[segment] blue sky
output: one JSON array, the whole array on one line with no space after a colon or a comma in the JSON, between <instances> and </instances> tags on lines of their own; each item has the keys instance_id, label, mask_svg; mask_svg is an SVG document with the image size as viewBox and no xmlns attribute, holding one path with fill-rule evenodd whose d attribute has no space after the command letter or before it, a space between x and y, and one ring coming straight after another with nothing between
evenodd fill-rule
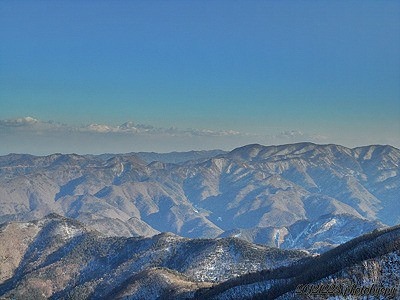
<instances>
[{"instance_id":1,"label":"blue sky","mask_svg":"<svg viewBox=\"0 0 400 300\"><path fill-rule=\"evenodd\" d=\"M0 1L0 137L4 142L0 146L0 153L21 152L40 154L55 152L93 152L164 151L215 148L229 149L247 143L275 144L307 140L319 143L337 143L349 146L372 144L391 144L400 148L400 2L396 1ZM126 130L119 125L133 120L133 129Z\"/></svg>"}]
</instances>

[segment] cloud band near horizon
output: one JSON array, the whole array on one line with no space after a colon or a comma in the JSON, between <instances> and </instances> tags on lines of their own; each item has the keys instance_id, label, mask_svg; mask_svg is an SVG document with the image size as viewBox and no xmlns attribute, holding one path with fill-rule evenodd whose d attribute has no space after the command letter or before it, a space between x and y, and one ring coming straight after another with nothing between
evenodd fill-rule
<instances>
[{"instance_id":1,"label":"cloud band near horizon","mask_svg":"<svg viewBox=\"0 0 400 300\"><path fill-rule=\"evenodd\" d=\"M295 130L284 130L271 134L261 134L241 132L234 130L193 129L193 128L184 129L173 127L166 128L158 127L147 124L141 124L129 121L120 125L100 124L95 123L83 125L74 125L53 121L43 121L30 116L18 118L0 120L0 136L3 142L0 148L0 155L11 153L47 154L58 152L65 153L91 153L96 154L109 152L116 153L143 151L163 152L217 149L229 150L239 146L252 143L271 144L289 143L306 141L318 143L327 142L327 137L320 134L310 134Z\"/></svg>"}]
</instances>

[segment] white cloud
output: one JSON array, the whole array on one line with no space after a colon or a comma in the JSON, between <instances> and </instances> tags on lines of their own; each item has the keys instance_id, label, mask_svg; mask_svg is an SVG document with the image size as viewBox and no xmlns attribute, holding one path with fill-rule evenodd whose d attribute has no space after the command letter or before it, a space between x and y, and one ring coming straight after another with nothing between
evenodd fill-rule
<instances>
[{"instance_id":1,"label":"white cloud","mask_svg":"<svg viewBox=\"0 0 400 300\"><path fill-rule=\"evenodd\" d=\"M91 124L87 126L80 129L82 131L96 132L100 133L104 133L113 132L114 130L114 128L107 125L101 124Z\"/></svg>"},{"instance_id":2,"label":"white cloud","mask_svg":"<svg viewBox=\"0 0 400 300\"><path fill-rule=\"evenodd\" d=\"M70 131L76 129L72 127L58 122L50 121L42 121L38 119L28 116L29 117L18 118L14 119L0 120L0 133L5 130L6 131L15 131L32 132L43 133L51 131Z\"/></svg>"},{"instance_id":3,"label":"white cloud","mask_svg":"<svg viewBox=\"0 0 400 300\"><path fill-rule=\"evenodd\" d=\"M220 130L198 129L180 129L175 127L165 128L155 127L151 125L139 124L129 121L117 126L106 124L98 124L96 123L87 125L77 126L67 125L52 121L42 121L32 117L21 118L4 120L0 120L0 129L31 131L39 133L43 133L51 131L60 131L88 133L110 134L115 133L121 134L142 135L153 135L176 136L210 136L214 137L223 136L246 136L247 134L232 130Z\"/></svg>"},{"instance_id":4,"label":"white cloud","mask_svg":"<svg viewBox=\"0 0 400 300\"><path fill-rule=\"evenodd\" d=\"M37 154L46 154L58 152L67 153L117 153L141 151L154 151L161 152L216 149L232 150L237 147L253 143L268 145L288 144L307 141L317 143L327 143L328 137L315 133L308 133L297 130L284 130L276 133L272 132L261 134L244 133L234 130L193 129L193 128L184 129L173 127L167 128L157 127L147 124L137 124L131 121L118 125L96 123L85 125L69 125L54 121L43 121L33 117L25 117L16 119L0 120L0 137L2 142L0 146L0 154L15 152ZM329 139L330 144L336 142ZM341 140L336 141L340 145Z\"/></svg>"},{"instance_id":5,"label":"white cloud","mask_svg":"<svg viewBox=\"0 0 400 300\"><path fill-rule=\"evenodd\" d=\"M31 126L40 122L40 121L34 118L28 116L28 117L13 119L4 120L0 120L0 126L3 127L22 127Z\"/></svg>"}]
</instances>

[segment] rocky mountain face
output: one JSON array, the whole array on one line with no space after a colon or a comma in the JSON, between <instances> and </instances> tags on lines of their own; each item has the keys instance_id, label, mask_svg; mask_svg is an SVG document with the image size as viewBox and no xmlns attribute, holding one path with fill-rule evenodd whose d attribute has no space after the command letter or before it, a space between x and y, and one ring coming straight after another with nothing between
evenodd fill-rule
<instances>
[{"instance_id":1,"label":"rocky mountain face","mask_svg":"<svg viewBox=\"0 0 400 300\"><path fill-rule=\"evenodd\" d=\"M0 228L0 296L6 299L282 299L316 299L295 292L306 292L311 286L334 284L341 287L382 287L393 293L393 297L383 299L396 299L400 296L398 288L400 281L400 227L385 228L359 237L321 254L311 255L304 251L286 250L253 244L236 238L204 239L183 238L170 233L163 233L149 238L141 237L108 237L86 227L78 221L53 214L37 221L4 223ZM346 296L336 295L336 299L350 299Z\"/></svg>"},{"instance_id":2,"label":"rocky mountain face","mask_svg":"<svg viewBox=\"0 0 400 300\"><path fill-rule=\"evenodd\" d=\"M286 249L301 248L316 252L322 252L374 228L397 224L400 220L400 185L399 170L400 150L389 146L369 146L352 149L336 145L317 145L308 143L274 146L248 145L229 152L201 152L165 155L149 154L94 155L56 154L43 157L15 154L0 157L0 222L16 220L25 221L39 219L53 212L74 219L109 236L150 236L163 232L170 232L184 237L197 238L213 238L221 236L237 236L248 241L281 247Z\"/></svg>"},{"instance_id":3,"label":"rocky mountain face","mask_svg":"<svg viewBox=\"0 0 400 300\"><path fill-rule=\"evenodd\" d=\"M203 287L195 293L195 299L278 299L282 300L299 299L400 299L400 226L390 228L375 231L352 240L320 255L309 257L287 266L272 270L268 270L244 275L210 287Z\"/></svg>"},{"instance_id":4,"label":"rocky mountain face","mask_svg":"<svg viewBox=\"0 0 400 300\"><path fill-rule=\"evenodd\" d=\"M107 237L98 232L85 228L79 221L52 214L38 221L4 223L0 228L0 295L14 299L130 299L126 296L134 294L137 299L157 299L161 294L169 295L192 296L195 290L253 271L274 269L291 263L309 255L304 252L283 250L254 244L235 238L213 239L191 239L180 237L170 233L161 233L150 238L140 237Z\"/></svg>"}]
</instances>

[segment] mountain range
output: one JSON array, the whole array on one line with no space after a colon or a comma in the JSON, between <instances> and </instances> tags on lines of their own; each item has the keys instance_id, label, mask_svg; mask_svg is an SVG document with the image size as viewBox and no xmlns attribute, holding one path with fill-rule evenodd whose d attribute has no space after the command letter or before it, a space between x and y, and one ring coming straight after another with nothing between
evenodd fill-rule
<instances>
[{"instance_id":1,"label":"mountain range","mask_svg":"<svg viewBox=\"0 0 400 300\"><path fill-rule=\"evenodd\" d=\"M400 185L399 170L400 150L390 146L374 145L351 149L337 145L318 145L310 143L275 146L249 145L226 152L220 150L162 154L152 153L109 154L97 155L55 154L44 156L34 156L26 154L11 154L0 157L0 222L37 220L53 213L80 221L87 226L109 236L141 236L150 237L163 232L169 232L183 237L197 238L237 237L247 241L287 249L305 249L312 252L320 253L374 229L397 224L400 220Z\"/></svg>"},{"instance_id":2,"label":"mountain range","mask_svg":"<svg viewBox=\"0 0 400 300\"><path fill-rule=\"evenodd\" d=\"M228 152L219 150L164 153L138 153L93 155L59 154L36 156L25 154L11 154L0 157L0 295L6 299L309 299L316 299L308 293L322 286L340 287L336 292L352 291L358 287L378 287L375 299L400 297L396 288L400 282L400 228L396 225L400 220L400 185L399 170L400 150L390 146L376 145L351 149L337 145L318 145L309 143L276 146L248 145ZM335 299L347 299L349 295L334 294Z\"/></svg>"},{"instance_id":3,"label":"mountain range","mask_svg":"<svg viewBox=\"0 0 400 300\"><path fill-rule=\"evenodd\" d=\"M193 239L183 238L170 233L162 233L149 238L141 237L107 237L98 232L85 228L80 222L54 214L37 221L4 223L0 229L0 256L1 260L0 295L20 299L79 299L111 297L117 290L119 294L131 289L133 284L137 284L137 280L145 281L142 285L147 288L149 277L172 277L178 286L183 285L182 289L191 291L195 288L206 287L249 272L276 268L308 256L305 252L282 250L276 248L252 244L242 240L233 238L215 239ZM177 287L174 292L181 291Z\"/></svg>"},{"instance_id":4,"label":"mountain range","mask_svg":"<svg viewBox=\"0 0 400 300\"><path fill-rule=\"evenodd\" d=\"M352 240L322 254L312 254L298 250L282 250L277 248L253 244L237 238L199 239L183 238L170 233L163 233L150 237L109 237L86 227L78 221L55 214L51 214L42 219L28 222L7 222L0 226L0 296L8 299L180 299L316 299L306 292L318 285L334 285L350 290L342 297L336 289L336 299L348 299L354 287L377 287L377 297L367 299L398 299L400 279L400 226L377 230Z\"/></svg>"}]
</instances>

